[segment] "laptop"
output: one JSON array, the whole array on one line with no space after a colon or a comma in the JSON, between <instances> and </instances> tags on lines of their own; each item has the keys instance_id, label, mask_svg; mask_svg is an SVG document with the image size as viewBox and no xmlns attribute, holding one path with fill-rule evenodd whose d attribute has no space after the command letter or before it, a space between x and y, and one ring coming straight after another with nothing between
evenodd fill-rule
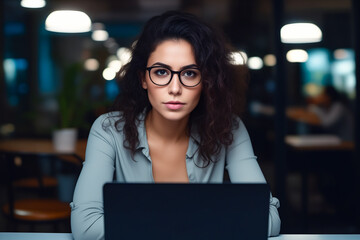
<instances>
[{"instance_id":1,"label":"laptop","mask_svg":"<svg viewBox=\"0 0 360 240\"><path fill-rule=\"evenodd\" d=\"M222 239L229 240L233 239L240 240L266 240L268 231L269 205L270 190L267 184L165 184L119 183L113 182L105 184L103 189L104 207L105 239L110 240L120 239L143 240L148 239L165 240L216 240Z\"/></svg>"}]
</instances>

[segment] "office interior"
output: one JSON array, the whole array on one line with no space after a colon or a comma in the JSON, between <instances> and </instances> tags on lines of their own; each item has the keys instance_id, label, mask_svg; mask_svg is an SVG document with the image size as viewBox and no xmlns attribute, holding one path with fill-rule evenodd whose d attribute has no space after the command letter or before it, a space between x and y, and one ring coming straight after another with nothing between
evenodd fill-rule
<instances>
[{"instance_id":1,"label":"office interior","mask_svg":"<svg viewBox=\"0 0 360 240\"><path fill-rule=\"evenodd\" d=\"M140 0L47 0L45 6L38 8L23 7L20 0L2 0L0 4L0 60L0 142L15 139L52 139L55 129L71 126L77 129L78 139L86 139L92 123L100 114L105 113L121 90L116 83L116 73L131 57L131 49L146 20L167 10L179 10L194 14L223 32L233 48L233 64L247 66L249 70L248 88L246 109L242 118L249 132L258 161L274 196L280 199L281 206L279 210L282 221L281 233L360 233L359 185L360 167L359 141L360 137L359 116L359 28L360 4L355 0ZM354 122L351 139L344 139L323 128L287 116L288 108L307 107L310 98L318 96L326 86L331 86L341 93ZM46 155L38 157L42 169L56 177L60 186L60 179L66 182L61 190L56 187L45 194L55 196L66 202L70 202L75 182L82 164L57 159L50 164ZM91 19L91 27L84 32L55 32L46 25L49 14L57 10L75 10L84 12ZM308 42L286 42L281 37L280 32L285 24L312 23L321 31L320 39ZM0 231L19 231L70 232L69 222L65 221L55 228L47 223L28 224L20 222L12 223L3 211L0 215ZM8 165L0 161L0 206L8 202ZM30 170L35 171L35 165L29 164L24 157L14 159L20 171L15 175L19 178ZM34 191L26 189L21 191L20 196L35 195ZM71 119L63 119L68 114L73 115Z\"/></svg>"}]
</instances>

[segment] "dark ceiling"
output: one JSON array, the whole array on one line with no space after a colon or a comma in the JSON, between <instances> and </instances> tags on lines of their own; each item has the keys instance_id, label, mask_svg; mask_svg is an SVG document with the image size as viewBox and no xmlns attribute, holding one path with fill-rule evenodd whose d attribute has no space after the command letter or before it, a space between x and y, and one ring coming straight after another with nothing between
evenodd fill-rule
<instances>
[{"instance_id":1,"label":"dark ceiling","mask_svg":"<svg viewBox=\"0 0 360 240\"><path fill-rule=\"evenodd\" d=\"M146 20L167 10L180 10L190 12L200 17L204 20L223 30L229 39L236 47L252 49L256 51L271 51L273 35L273 9L271 0L148 0L48 0L45 8L38 10L20 8L19 0L5 0L5 13L7 22L18 19L26 12L36 12L44 18L53 10L66 9L81 10L86 12L94 22L103 22L111 37L119 39L131 35L137 34ZM351 0L284 0L284 23L297 21L314 22L324 31L324 43L328 47L349 47L351 40L350 32L351 28L350 22L351 14Z\"/></svg>"}]
</instances>

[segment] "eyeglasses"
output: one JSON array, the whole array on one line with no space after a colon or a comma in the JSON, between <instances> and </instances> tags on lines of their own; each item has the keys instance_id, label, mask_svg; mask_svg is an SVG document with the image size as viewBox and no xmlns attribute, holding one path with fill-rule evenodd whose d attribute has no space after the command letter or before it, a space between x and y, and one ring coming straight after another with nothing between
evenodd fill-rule
<instances>
[{"instance_id":1,"label":"eyeglasses","mask_svg":"<svg viewBox=\"0 0 360 240\"><path fill-rule=\"evenodd\" d=\"M186 68L180 71L173 71L166 67L162 66L153 66L151 67L147 67L146 69L149 73L150 80L156 85L160 86L164 86L168 85L171 81L173 77L174 74L177 74L182 85L188 87L194 87L201 83L201 73L199 69L194 67Z\"/></svg>"}]
</instances>

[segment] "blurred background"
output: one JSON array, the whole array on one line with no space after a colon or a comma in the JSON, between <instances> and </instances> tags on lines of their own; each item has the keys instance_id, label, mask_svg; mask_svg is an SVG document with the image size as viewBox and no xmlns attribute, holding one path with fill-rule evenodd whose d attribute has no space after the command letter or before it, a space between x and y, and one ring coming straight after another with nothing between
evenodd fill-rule
<instances>
[{"instance_id":1,"label":"blurred background","mask_svg":"<svg viewBox=\"0 0 360 240\"><path fill-rule=\"evenodd\" d=\"M52 0L40 1L38 6L27 5L38 1L2 0L0 5L0 114L0 151L7 154L10 150L1 146L15 139L25 139L31 141L51 139L55 130L69 127L77 129L78 140L86 139L93 121L109 107L116 96L121 93L114 79L117 71L132 57L130 51L146 20L167 10L179 10L192 13L222 31L234 48L232 55L234 65L248 65L250 74L247 109L243 117L252 140L254 149L261 167L274 195L279 198L281 203L282 233L360 233L359 208L359 147L358 109L356 67L359 45L359 9L357 1L345 0L172 0ZM42 170L47 169L46 174L56 176L58 182L66 175L68 183L63 191L55 190L53 195L65 202L69 202L81 164L65 161L56 154L43 155L36 153ZM8 165L3 157L0 166L1 206L9 201ZM10 228L20 231L29 231L28 227L18 222L11 222L4 212L0 217L0 231L6 231ZM86 18L72 20L69 15L59 20L51 18L50 14L58 10L80 10ZM15 178L21 178L26 170L34 166L25 164L25 156L15 156L16 168L22 168ZM336 93L336 97L327 97L322 94L330 86ZM55 231L69 232L68 221ZM33 231L49 231L48 226L34 226ZM49 165L48 158L56 158L58 163ZM30 191L23 191L20 195L33 195ZM336 104L336 110L332 111L332 104Z\"/></svg>"}]
</instances>

